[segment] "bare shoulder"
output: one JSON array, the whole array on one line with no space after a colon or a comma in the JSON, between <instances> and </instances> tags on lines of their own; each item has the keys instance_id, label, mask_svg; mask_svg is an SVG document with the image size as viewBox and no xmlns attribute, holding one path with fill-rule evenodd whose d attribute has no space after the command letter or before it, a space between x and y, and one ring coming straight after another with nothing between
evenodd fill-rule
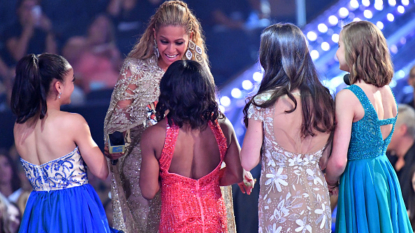
<instances>
[{"instance_id":1,"label":"bare shoulder","mask_svg":"<svg viewBox=\"0 0 415 233\"><path fill-rule=\"evenodd\" d=\"M231 122L230 122L228 118L224 117L218 119L218 122L221 128L223 133L229 142L232 137L233 130L233 126Z\"/></svg>"},{"instance_id":2,"label":"bare shoulder","mask_svg":"<svg viewBox=\"0 0 415 233\"><path fill-rule=\"evenodd\" d=\"M336 94L335 100L336 104L347 104L351 105L355 104L358 99L354 93L350 90L348 89L344 89L340 91Z\"/></svg>"},{"instance_id":3,"label":"bare shoulder","mask_svg":"<svg viewBox=\"0 0 415 233\"><path fill-rule=\"evenodd\" d=\"M163 120L155 125L154 125L147 128L142 135L141 140L141 142L152 143L160 141L164 141L164 137L165 138L167 124L166 124L165 120Z\"/></svg>"},{"instance_id":4,"label":"bare shoulder","mask_svg":"<svg viewBox=\"0 0 415 233\"><path fill-rule=\"evenodd\" d=\"M84 117L81 115L77 113L72 113L60 111L58 116L59 116L60 121L62 121L62 125L69 128L70 129L78 129L81 127L82 127L87 124L87 123Z\"/></svg>"}]
</instances>

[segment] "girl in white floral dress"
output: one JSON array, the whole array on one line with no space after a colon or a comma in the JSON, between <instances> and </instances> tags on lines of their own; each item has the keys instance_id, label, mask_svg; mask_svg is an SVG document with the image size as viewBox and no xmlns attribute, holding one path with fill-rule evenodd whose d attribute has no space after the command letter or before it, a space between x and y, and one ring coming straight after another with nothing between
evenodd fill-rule
<instances>
[{"instance_id":1,"label":"girl in white floral dress","mask_svg":"<svg viewBox=\"0 0 415 233\"><path fill-rule=\"evenodd\" d=\"M251 98L244 109L245 122L247 129L241 153L242 165L248 172L261 161L261 168L259 207L259 232L331 232L331 214L328 188L322 172L325 166L330 149L327 145L334 127L334 103L329 91L320 82L308 50L305 37L299 28L291 24L275 24L265 29L261 35L260 56L260 62L264 70L264 76L257 94Z\"/></svg>"}]
</instances>

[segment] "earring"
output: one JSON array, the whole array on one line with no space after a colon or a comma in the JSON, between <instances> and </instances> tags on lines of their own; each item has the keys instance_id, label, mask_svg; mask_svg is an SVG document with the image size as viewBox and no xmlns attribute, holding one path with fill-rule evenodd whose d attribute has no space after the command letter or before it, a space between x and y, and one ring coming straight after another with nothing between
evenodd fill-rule
<instances>
[{"instance_id":1,"label":"earring","mask_svg":"<svg viewBox=\"0 0 415 233\"><path fill-rule=\"evenodd\" d=\"M58 100L59 99L61 98L61 93L62 95L61 91L58 96Z\"/></svg>"},{"instance_id":2,"label":"earring","mask_svg":"<svg viewBox=\"0 0 415 233\"><path fill-rule=\"evenodd\" d=\"M157 58L159 58L160 55L157 44L155 38L154 41L154 53Z\"/></svg>"},{"instance_id":3,"label":"earring","mask_svg":"<svg viewBox=\"0 0 415 233\"><path fill-rule=\"evenodd\" d=\"M186 53L186 58L190 61L193 56L192 50L193 51L195 51L195 57L198 62L201 62L202 60L202 49L192 41L190 39L189 42L188 49Z\"/></svg>"}]
</instances>

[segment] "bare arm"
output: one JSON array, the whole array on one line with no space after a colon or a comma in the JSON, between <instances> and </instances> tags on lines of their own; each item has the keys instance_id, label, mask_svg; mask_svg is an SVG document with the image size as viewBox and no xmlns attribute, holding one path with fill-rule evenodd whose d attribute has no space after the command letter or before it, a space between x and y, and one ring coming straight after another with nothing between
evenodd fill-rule
<instances>
[{"instance_id":1,"label":"bare arm","mask_svg":"<svg viewBox=\"0 0 415 233\"><path fill-rule=\"evenodd\" d=\"M332 154L328 161L326 171L326 179L328 184L332 186L336 184L339 178L344 171L347 163L347 154L351 136L352 125L354 117L354 106L358 103L354 100L352 91L346 90L342 90L337 94L336 99L336 128L334 133Z\"/></svg>"},{"instance_id":2,"label":"bare arm","mask_svg":"<svg viewBox=\"0 0 415 233\"><path fill-rule=\"evenodd\" d=\"M108 176L108 168L106 160L99 148L95 142L92 138L88 124L82 116L78 114L71 114L71 123L72 132L75 132L74 136L74 140L79 149L83 159L92 173L94 175L99 178L105 180Z\"/></svg>"},{"instance_id":3,"label":"bare arm","mask_svg":"<svg viewBox=\"0 0 415 233\"><path fill-rule=\"evenodd\" d=\"M248 127L246 132L242 149L241 154L242 167L246 170L249 171L258 165L260 158L261 149L263 141L263 133L262 122L251 118L248 122Z\"/></svg>"},{"instance_id":4,"label":"bare arm","mask_svg":"<svg viewBox=\"0 0 415 233\"><path fill-rule=\"evenodd\" d=\"M227 139L228 145L228 149L224 159L226 166L223 171L223 175L220 181L220 186L225 186L241 182L243 177L242 178L243 170L241 165L240 156L239 158L240 147L235 134L233 127L231 123L228 119L225 119L220 125Z\"/></svg>"},{"instance_id":5,"label":"bare arm","mask_svg":"<svg viewBox=\"0 0 415 233\"><path fill-rule=\"evenodd\" d=\"M142 192L142 196L147 199L153 199L156 194L160 189L159 175L160 169L159 163L156 157L156 150L154 146L155 140L157 137L155 130L154 130L156 126L152 126L147 129L143 134L140 144L142 159L139 184Z\"/></svg>"}]
</instances>

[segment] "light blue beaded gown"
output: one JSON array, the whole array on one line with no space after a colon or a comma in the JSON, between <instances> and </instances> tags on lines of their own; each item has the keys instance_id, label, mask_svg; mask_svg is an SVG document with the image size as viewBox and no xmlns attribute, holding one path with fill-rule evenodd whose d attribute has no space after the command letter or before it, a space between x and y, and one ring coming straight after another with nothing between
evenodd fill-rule
<instances>
[{"instance_id":1,"label":"light blue beaded gown","mask_svg":"<svg viewBox=\"0 0 415 233\"><path fill-rule=\"evenodd\" d=\"M377 113L362 89L356 85L352 85L347 88L352 91L357 97L361 103L365 111L364 117L360 120L353 123L352 128L351 138L348 151L348 162L345 170L340 180L336 226L336 232L343 233L364 233L368 232L372 233L376 232L393 233L413 233L403 200L399 183L396 174L385 153L392 136L397 117L387 119L379 120ZM385 140L384 140L379 126L393 124L392 131Z\"/></svg>"},{"instance_id":2,"label":"light blue beaded gown","mask_svg":"<svg viewBox=\"0 0 415 233\"><path fill-rule=\"evenodd\" d=\"M87 168L79 152L77 147L71 152L64 156L41 165L35 165L21 159L22 164L26 174L33 188L28 200L20 227L19 232L51 232L61 233L96 232L98 233L117 232L116 230L110 229L103 206L97 194L93 188L88 182L87 173Z\"/></svg>"}]
</instances>

